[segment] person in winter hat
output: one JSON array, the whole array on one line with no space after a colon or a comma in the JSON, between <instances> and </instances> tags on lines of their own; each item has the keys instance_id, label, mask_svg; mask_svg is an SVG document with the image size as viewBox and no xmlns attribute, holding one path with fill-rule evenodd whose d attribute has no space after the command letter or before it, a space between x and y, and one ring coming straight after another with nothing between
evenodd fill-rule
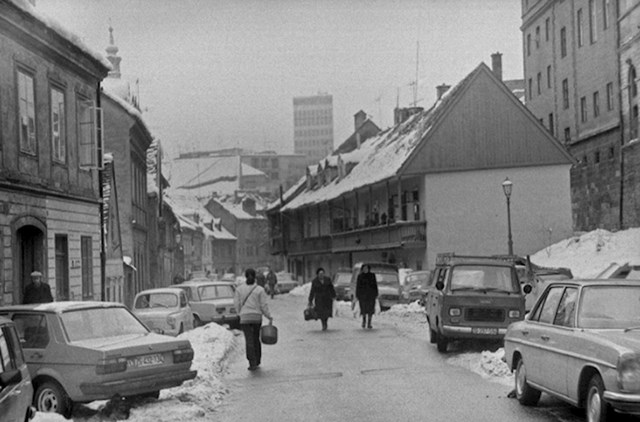
<instances>
[{"instance_id":1,"label":"person in winter hat","mask_svg":"<svg viewBox=\"0 0 640 422\"><path fill-rule=\"evenodd\" d=\"M336 293L330 277L326 276L323 268L318 268L316 274L318 275L312 281L308 302L310 307L314 306L315 311L322 324L322 330L325 331L328 327L328 318L331 318L333 309L333 301L336 297Z\"/></svg>"},{"instance_id":2,"label":"person in winter hat","mask_svg":"<svg viewBox=\"0 0 640 422\"><path fill-rule=\"evenodd\" d=\"M256 284L256 273L254 269L249 268L245 271L246 283L237 287L234 298L235 307L240 316L240 327L244 334L246 347L246 357L249 362L249 370L253 371L257 369L261 363L261 352L260 331L263 315L273 322L273 318L270 313L267 302L267 295L263 287Z\"/></svg>"}]
</instances>

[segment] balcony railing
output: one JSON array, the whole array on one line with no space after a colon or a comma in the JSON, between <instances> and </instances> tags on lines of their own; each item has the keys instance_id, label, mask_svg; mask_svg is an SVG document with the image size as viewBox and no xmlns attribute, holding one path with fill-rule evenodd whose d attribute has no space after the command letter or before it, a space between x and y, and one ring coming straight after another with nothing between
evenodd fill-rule
<instances>
[{"instance_id":1,"label":"balcony railing","mask_svg":"<svg viewBox=\"0 0 640 422\"><path fill-rule=\"evenodd\" d=\"M377 226L345 232L333 234L332 253L341 252L385 249L392 248L415 248L426 247L426 221L419 221L405 222L401 221L393 224L382 226Z\"/></svg>"},{"instance_id":2,"label":"balcony railing","mask_svg":"<svg viewBox=\"0 0 640 422\"><path fill-rule=\"evenodd\" d=\"M332 253L332 242L330 236L321 236L317 237L302 239L293 239L288 242L287 251L288 255L304 255L313 254Z\"/></svg>"}]
</instances>

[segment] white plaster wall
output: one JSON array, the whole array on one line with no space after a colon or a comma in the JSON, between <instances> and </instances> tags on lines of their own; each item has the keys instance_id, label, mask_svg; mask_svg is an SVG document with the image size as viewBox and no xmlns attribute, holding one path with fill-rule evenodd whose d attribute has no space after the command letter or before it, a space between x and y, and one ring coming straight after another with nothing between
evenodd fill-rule
<instances>
[{"instance_id":1,"label":"white plaster wall","mask_svg":"<svg viewBox=\"0 0 640 422\"><path fill-rule=\"evenodd\" d=\"M532 254L548 246L572 235L572 224L569 165L485 170L451 173L431 174L425 175L425 211L427 223L427 268L433 267L437 253L450 252L461 254L508 254L507 210L506 199L502 189L502 183L507 176L513 183L511 199L511 216L514 253L520 255Z\"/></svg>"}]
</instances>

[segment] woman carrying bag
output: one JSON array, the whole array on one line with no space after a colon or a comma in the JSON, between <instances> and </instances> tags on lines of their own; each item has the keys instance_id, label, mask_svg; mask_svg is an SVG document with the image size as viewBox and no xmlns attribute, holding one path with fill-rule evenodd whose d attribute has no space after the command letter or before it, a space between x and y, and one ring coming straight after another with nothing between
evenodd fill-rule
<instances>
[{"instance_id":1,"label":"woman carrying bag","mask_svg":"<svg viewBox=\"0 0 640 422\"><path fill-rule=\"evenodd\" d=\"M267 304L267 295L263 287L256 284L256 273L254 269L250 268L245 271L246 283L237 287L234 299L235 306L240 316L240 327L244 334L246 347L246 356L249 362L248 370L253 371L257 369L261 362L261 350L260 331L262 323L262 315L268 318L272 324L273 320Z\"/></svg>"},{"instance_id":2,"label":"woman carrying bag","mask_svg":"<svg viewBox=\"0 0 640 422\"><path fill-rule=\"evenodd\" d=\"M336 293L334 287L330 278L326 276L323 268L317 268L317 277L313 279L308 301L309 302L308 306L311 307L315 304L314 309L318 319L320 319L322 323L322 330L326 332L328 319L332 317L333 301L336 297Z\"/></svg>"}]
</instances>

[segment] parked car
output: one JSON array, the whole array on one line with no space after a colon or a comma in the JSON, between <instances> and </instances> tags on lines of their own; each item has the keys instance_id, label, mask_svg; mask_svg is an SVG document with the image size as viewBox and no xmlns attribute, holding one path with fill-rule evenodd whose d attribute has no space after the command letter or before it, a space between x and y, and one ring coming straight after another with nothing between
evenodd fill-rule
<instances>
[{"instance_id":1,"label":"parked car","mask_svg":"<svg viewBox=\"0 0 640 422\"><path fill-rule=\"evenodd\" d=\"M338 300L347 301L351 299L350 292L350 284L352 276L352 270L348 268L339 268L334 274L332 280L333 285L336 292L336 299Z\"/></svg>"},{"instance_id":2,"label":"parked car","mask_svg":"<svg viewBox=\"0 0 640 422\"><path fill-rule=\"evenodd\" d=\"M43 304L15 305L0 307L0 314L12 320L16 326L35 391L32 404L41 412L56 412L69 417L74 402L88 402L108 399L117 394L126 397L139 395L157 397L161 389L177 386L197 376L197 371L190 370L194 352L188 340L172 338L152 332L121 303L86 301L82 302L56 302Z\"/></svg>"},{"instance_id":3,"label":"parked car","mask_svg":"<svg viewBox=\"0 0 640 422\"><path fill-rule=\"evenodd\" d=\"M357 277L360 273L362 266L366 264L370 266L370 271L375 274L378 286L378 300L380 304L381 310L387 310L392 306L401 302L401 288L399 278L398 267L394 264L375 262L358 262L353 266L350 284L350 294L352 302L355 298L356 287L357 281Z\"/></svg>"},{"instance_id":4,"label":"parked car","mask_svg":"<svg viewBox=\"0 0 640 422\"><path fill-rule=\"evenodd\" d=\"M288 293L295 288L299 286L298 282L293 274L286 272L280 272L276 273L277 278L276 292L281 294Z\"/></svg>"},{"instance_id":5,"label":"parked car","mask_svg":"<svg viewBox=\"0 0 640 422\"><path fill-rule=\"evenodd\" d=\"M35 410L32 405L33 393L33 387L19 338L13 322L0 316L0 414L3 422L27 422L35 416Z\"/></svg>"},{"instance_id":6,"label":"parked car","mask_svg":"<svg viewBox=\"0 0 640 422\"><path fill-rule=\"evenodd\" d=\"M451 253L437 254L433 282L435 287L428 290L425 306L428 320L430 342L436 344L439 352L445 353L450 341L460 339L502 340L509 324L523 319L525 312L525 295L520 285L514 263L488 256L464 256ZM529 292L531 288L528 284L524 292Z\"/></svg>"},{"instance_id":7,"label":"parked car","mask_svg":"<svg viewBox=\"0 0 640 422\"><path fill-rule=\"evenodd\" d=\"M599 280L561 280L550 282L525 320L512 324L505 335L505 357L509 366L515 373L516 396L520 403L527 406L536 405L543 391L579 407L585 408L588 422L599 422L616 419L613 411L640 414L640 280L629 281Z\"/></svg>"},{"instance_id":8,"label":"parked car","mask_svg":"<svg viewBox=\"0 0 640 422\"><path fill-rule=\"evenodd\" d=\"M431 280L431 271L414 271L406 275L404 284L402 286L402 301L406 303L411 303L417 301L422 305L424 305L426 296Z\"/></svg>"},{"instance_id":9,"label":"parked car","mask_svg":"<svg viewBox=\"0 0 640 422\"><path fill-rule=\"evenodd\" d=\"M162 334L176 336L186 331L194 328L194 317L186 293L181 289L174 287L168 288L158 288L145 290L138 293L135 297L132 311L148 328Z\"/></svg>"},{"instance_id":10,"label":"parked car","mask_svg":"<svg viewBox=\"0 0 640 422\"><path fill-rule=\"evenodd\" d=\"M183 289L187 294L192 309L194 321L194 325L198 326L212 322L222 325L227 324L233 328L239 328L239 316L234 304L234 298L236 285L232 282L215 282L204 280L188 280L175 287Z\"/></svg>"}]
</instances>

